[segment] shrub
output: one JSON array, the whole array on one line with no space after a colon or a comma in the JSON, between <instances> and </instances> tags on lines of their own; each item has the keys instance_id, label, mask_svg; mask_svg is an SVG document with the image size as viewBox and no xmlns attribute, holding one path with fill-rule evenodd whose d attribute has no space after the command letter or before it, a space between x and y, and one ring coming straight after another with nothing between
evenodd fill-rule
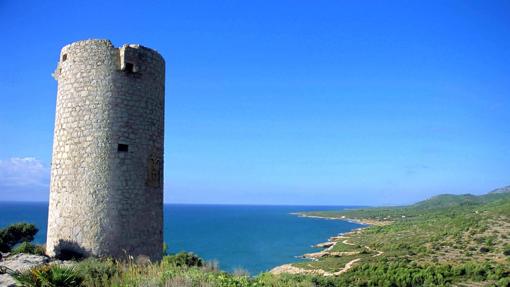
<instances>
[{"instance_id":1,"label":"shrub","mask_svg":"<svg viewBox=\"0 0 510 287\"><path fill-rule=\"evenodd\" d=\"M182 276L177 276L171 278L166 281L164 286L174 286L187 287L191 287L195 286L192 279ZM208 287L207 285L203 284L199 285Z\"/></svg>"},{"instance_id":2,"label":"shrub","mask_svg":"<svg viewBox=\"0 0 510 287\"><path fill-rule=\"evenodd\" d=\"M26 223L18 223L9 226L3 229L0 229L0 252L10 252L13 247L18 244L25 241L29 242L33 240L35 235L38 231L35 225Z\"/></svg>"},{"instance_id":3,"label":"shrub","mask_svg":"<svg viewBox=\"0 0 510 287\"><path fill-rule=\"evenodd\" d=\"M35 245L29 242L25 241L18 245L13 248L12 251L13 254L24 253L30 254L43 255L45 254L45 250L43 246L39 245Z\"/></svg>"},{"instance_id":4,"label":"shrub","mask_svg":"<svg viewBox=\"0 0 510 287\"><path fill-rule=\"evenodd\" d=\"M75 270L80 274L84 281L84 285L89 286L108 286L108 284L115 275L119 274L120 270L119 266L116 262L111 259L105 259L101 260L93 258L89 258L82 261L75 265Z\"/></svg>"},{"instance_id":5,"label":"shrub","mask_svg":"<svg viewBox=\"0 0 510 287\"><path fill-rule=\"evenodd\" d=\"M499 280L496 286L510 286L510 278L503 278Z\"/></svg>"},{"instance_id":6,"label":"shrub","mask_svg":"<svg viewBox=\"0 0 510 287\"><path fill-rule=\"evenodd\" d=\"M166 242L163 242L163 256L165 256L169 255L168 252L168 246Z\"/></svg>"},{"instance_id":7,"label":"shrub","mask_svg":"<svg viewBox=\"0 0 510 287\"><path fill-rule=\"evenodd\" d=\"M487 253L491 250L487 247L482 247L478 250L482 253Z\"/></svg>"},{"instance_id":8,"label":"shrub","mask_svg":"<svg viewBox=\"0 0 510 287\"><path fill-rule=\"evenodd\" d=\"M48 287L59 286L74 287L81 286L83 279L78 272L77 272L72 268L65 267L57 265L42 265L21 273L17 272L12 274L14 278L21 286L32 287Z\"/></svg>"},{"instance_id":9,"label":"shrub","mask_svg":"<svg viewBox=\"0 0 510 287\"><path fill-rule=\"evenodd\" d=\"M484 242L486 243L484 244L488 246L492 246L494 245L495 237L496 236L489 236L491 237L487 237Z\"/></svg>"},{"instance_id":10,"label":"shrub","mask_svg":"<svg viewBox=\"0 0 510 287\"><path fill-rule=\"evenodd\" d=\"M506 256L510 256L510 248L508 248L502 252L504 253L503 254Z\"/></svg>"},{"instance_id":11,"label":"shrub","mask_svg":"<svg viewBox=\"0 0 510 287\"><path fill-rule=\"evenodd\" d=\"M181 252L174 255L165 256L163 259L163 263L181 267L202 267L204 264L203 260L198 256L190 252Z\"/></svg>"},{"instance_id":12,"label":"shrub","mask_svg":"<svg viewBox=\"0 0 510 287\"><path fill-rule=\"evenodd\" d=\"M205 262L202 269L205 271L213 272L217 272L220 271L219 262L218 260L210 260Z\"/></svg>"},{"instance_id":13,"label":"shrub","mask_svg":"<svg viewBox=\"0 0 510 287\"><path fill-rule=\"evenodd\" d=\"M246 269L240 268L235 268L232 273L233 276L250 276L250 274Z\"/></svg>"}]
</instances>

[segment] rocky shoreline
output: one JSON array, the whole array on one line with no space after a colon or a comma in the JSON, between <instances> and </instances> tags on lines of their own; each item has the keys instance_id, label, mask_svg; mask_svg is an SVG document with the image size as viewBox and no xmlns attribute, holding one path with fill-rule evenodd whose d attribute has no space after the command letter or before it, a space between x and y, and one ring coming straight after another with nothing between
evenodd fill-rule
<instances>
[{"instance_id":1,"label":"rocky shoreline","mask_svg":"<svg viewBox=\"0 0 510 287\"><path fill-rule=\"evenodd\" d=\"M311 247L317 248L323 248L324 250L317 252L303 254L300 258L305 258L311 260L317 260L325 256L349 256L358 254L359 252L355 251L339 252L330 252L338 242L343 242L344 244L353 245L353 244L347 242L351 235L361 233L363 229L376 224L378 226L390 224L392 222L360 219L355 219L343 217L340 218L336 217L326 217L309 215L302 213L290 213L299 217L316 218L330 220L340 220L365 225L345 233L339 233L338 235L330 237L327 242L319 243ZM292 263L281 265L273 268L269 272L273 274L280 274L284 273L293 274L304 274L328 276L341 274L349 270L359 259L355 259L350 262L340 271L333 273L329 273L322 270L309 270L293 266Z\"/></svg>"},{"instance_id":2,"label":"rocky shoreline","mask_svg":"<svg viewBox=\"0 0 510 287\"><path fill-rule=\"evenodd\" d=\"M311 260L319 260L319 258L326 256L346 256L355 255L360 252L331 252L331 249L339 242L343 239L343 242L350 245L350 243L345 242L350 236L361 232L365 228L369 226L360 227L345 233L341 233L335 236L330 237L327 242L317 244L312 247L319 248L326 248L320 252L308 253L299 257L304 258ZM276 275L284 273L291 274L306 274L313 275L330 276L342 274L350 269L354 263L356 263L360 259L355 259L346 264L344 268L334 273L327 272L323 270L310 270L297 267L292 265L292 263L281 265L273 268L269 272Z\"/></svg>"},{"instance_id":3,"label":"rocky shoreline","mask_svg":"<svg viewBox=\"0 0 510 287\"><path fill-rule=\"evenodd\" d=\"M345 252L330 252L336 244L342 240L346 243L344 244L352 245L352 244L345 242L352 235L360 233L365 227L361 227L345 233L341 233L336 236L330 237L327 242L320 243L311 247L318 248L323 248L325 249L319 252L309 253L303 255L300 257L315 260L322 257L327 256L346 256L355 255L359 252L353 252L349 251Z\"/></svg>"}]
</instances>

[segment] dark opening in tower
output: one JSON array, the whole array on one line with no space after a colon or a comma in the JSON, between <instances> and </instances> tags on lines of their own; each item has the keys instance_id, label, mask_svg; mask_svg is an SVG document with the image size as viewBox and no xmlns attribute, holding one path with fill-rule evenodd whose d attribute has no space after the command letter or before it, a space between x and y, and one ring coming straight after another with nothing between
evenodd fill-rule
<instances>
[{"instance_id":1,"label":"dark opening in tower","mask_svg":"<svg viewBox=\"0 0 510 287\"><path fill-rule=\"evenodd\" d=\"M118 144L118 152L128 152L128 145L126 144Z\"/></svg>"},{"instance_id":2,"label":"dark opening in tower","mask_svg":"<svg viewBox=\"0 0 510 287\"><path fill-rule=\"evenodd\" d=\"M128 73L134 73L134 64L132 63L125 63L125 71Z\"/></svg>"}]
</instances>

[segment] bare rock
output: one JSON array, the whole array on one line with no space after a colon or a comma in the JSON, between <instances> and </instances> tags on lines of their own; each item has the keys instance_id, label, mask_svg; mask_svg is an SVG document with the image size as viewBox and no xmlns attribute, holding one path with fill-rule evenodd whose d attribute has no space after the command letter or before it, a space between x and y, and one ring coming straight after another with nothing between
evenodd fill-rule
<instances>
[{"instance_id":1,"label":"bare rock","mask_svg":"<svg viewBox=\"0 0 510 287\"><path fill-rule=\"evenodd\" d=\"M12 287L16 286L16 282L12 276L8 274L9 272L18 271L24 271L29 269L49 262L49 258L45 256L28 254L19 254L11 255L2 253L3 257L0 261L0 269L8 273L2 274L0 274L0 286L5 287Z\"/></svg>"},{"instance_id":2,"label":"bare rock","mask_svg":"<svg viewBox=\"0 0 510 287\"><path fill-rule=\"evenodd\" d=\"M323 243L316 244L315 246L312 247L319 248L328 248L336 244L334 243L336 242L325 242Z\"/></svg>"},{"instance_id":3,"label":"bare rock","mask_svg":"<svg viewBox=\"0 0 510 287\"><path fill-rule=\"evenodd\" d=\"M0 286L5 287L14 287L16 286L16 282L13 277L7 274L0 274Z\"/></svg>"},{"instance_id":4,"label":"bare rock","mask_svg":"<svg viewBox=\"0 0 510 287\"><path fill-rule=\"evenodd\" d=\"M29 254L17 254L4 258L0 263L0 265L8 268L13 271L24 271L37 266L45 264L49 262L49 258L45 256Z\"/></svg>"},{"instance_id":5,"label":"bare rock","mask_svg":"<svg viewBox=\"0 0 510 287\"><path fill-rule=\"evenodd\" d=\"M327 256L328 254L327 252L321 251L322 252L308 253L307 253L302 256L303 258L312 259L318 259L322 257Z\"/></svg>"}]
</instances>

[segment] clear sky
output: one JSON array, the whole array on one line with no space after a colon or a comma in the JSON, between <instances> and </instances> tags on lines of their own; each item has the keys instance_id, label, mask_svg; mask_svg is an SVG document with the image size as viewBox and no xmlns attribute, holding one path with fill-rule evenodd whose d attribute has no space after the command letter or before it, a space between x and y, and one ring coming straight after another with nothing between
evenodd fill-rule
<instances>
[{"instance_id":1,"label":"clear sky","mask_svg":"<svg viewBox=\"0 0 510 287\"><path fill-rule=\"evenodd\" d=\"M60 48L70 42L91 38L109 38L117 46L127 43L138 43L157 49L166 59L165 201L174 203L313 204L343 205L352 204L372 205L409 203L440 193L482 193L510 182L510 1L279 1L31 1L0 1L0 200L47 200L57 82L50 76L57 64Z\"/></svg>"}]
</instances>

